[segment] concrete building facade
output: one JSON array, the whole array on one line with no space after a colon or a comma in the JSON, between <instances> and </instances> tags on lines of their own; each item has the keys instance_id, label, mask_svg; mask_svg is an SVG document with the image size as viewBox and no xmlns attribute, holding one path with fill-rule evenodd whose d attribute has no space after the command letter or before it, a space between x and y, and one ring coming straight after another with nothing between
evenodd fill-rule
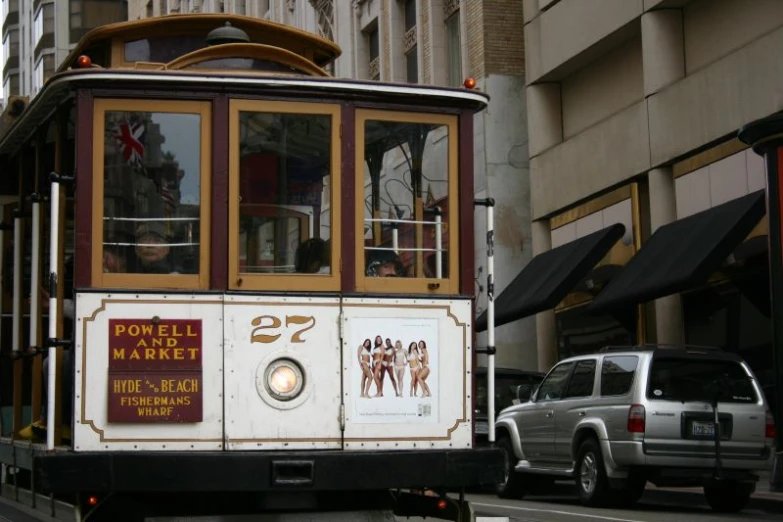
<instances>
[{"instance_id":1,"label":"concrete building facade","mask_svg":"<svg viewBox=\"0 0 783 522\"><path fill-rule=\"evenodd\" d=\"M32 97L36 94L82 36L95 27L124 20L127 15L127 0L2 0L2 33L5 62L3 66L3 96L6 100L13 95Z\"/></svg>"},{"instance_id":2,"label":"concrete building facade","mask_svg":"<svg viewBox=\"0 0 783 522\"><path fill-rule=\"evenodd\" d=\"M518 0L273 0L266 1L216 0L129 0L129 19L135 19L175 12L228 12L262 17L287 24L334 39L343 51L330 72L339 77L395 82L423 83L460 88L466 76L475 78L479 89L491 96L490 107L475 119L476 156L476 198L493 197L496 201L495 292L506 286L532 257L532 239L530 229L530 191L528 167L527 121L524 102L525 70L522 3ZM496 334L498 365L523 368L536 368L534 319L530 318L499 328ZM479 312L486 308L486 255L484 210L477 207L476 292Z\"/></svg>"},{"instance_id":3,"label":"concrete building facade","mask_svg":"<svg viewBox=\"0 0 783 522\"><path fill-rule=\"evenodd\" d=\"M625 224L625 234L556 307L536 315L538 364L544 370L559 358L616 342L643 342L709 344L739 352L750 361L767 387L772 349L769 334L769 285L766 256L766 220L763 214L764 165L761 158L736 139L737 131L745 124L783 109L779 86L783 77L783 62L778 51L783 41L783 1L765 0L524 0L526 87L534 254L541 255L617 223ZM656 259L673 273L688 265L690 254L707 260L696 275L655 287L656 263L648 264L648 274L633 281L640 264L654 259L657 237L670 240L669 250L658 251ZM686 229L699 220L714 223L684 245L669 232ZM733 234L722 230L719 215L735 211ZM720 248L700 244L716 233Z\"/></svg>"}]
</instances>

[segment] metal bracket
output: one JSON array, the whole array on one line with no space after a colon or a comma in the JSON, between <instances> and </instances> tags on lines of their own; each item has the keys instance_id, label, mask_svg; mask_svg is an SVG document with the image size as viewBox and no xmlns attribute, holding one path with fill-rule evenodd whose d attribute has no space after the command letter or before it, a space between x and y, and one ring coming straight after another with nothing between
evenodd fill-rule
<instances>
[{"instance_id":1,"label":"metal bracket","mask_svg":"<svg viewBox=\"0 0 783 522\"><path fill-rule=\"evenodd\" d=\"M480 354L495 355L496 353L496 348L493 344L493 346L488 346L484 349L478 349L477 348L476 353Z\"/></svg>"},{"instance_id":2,"label":"metal bracket","mask_svg":"<svg viewBox=\"0 0 783 522\"><path fill-rule=\"evenodd\" d=\"M480 206L493 207L495 206L495 202L494 198L486 198L484 199L475 199L474 202L474 206Z\"/></svg>"},{"instance_id":3,"label":"metal bracket","mask_svg":"<svg viewBox=\"0 0 783 522\"><path fill-rule=\"evenodd\" d=\"M75 176L70 176L62 174L55 172L51 172L49 176L49 182L55 182L66 185L72 185L75 181Z\"/></svg>"},{"instance_id":4,"label":"metal bracket","mask_svg":"<svg viewBox=\"0 0 783 522\"><path fill-rule=\"evenodd\" d=\"M67 339L47 338L45 343L47 347L51 348L52 347L70 347L72 344L72 340Z\"/></svg>"}]
</instances>

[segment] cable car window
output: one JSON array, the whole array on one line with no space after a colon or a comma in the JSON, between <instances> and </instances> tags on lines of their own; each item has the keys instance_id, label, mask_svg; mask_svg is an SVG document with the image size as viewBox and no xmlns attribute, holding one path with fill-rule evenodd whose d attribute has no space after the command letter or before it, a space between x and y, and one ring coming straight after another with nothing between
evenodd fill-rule
<instances>
[{"instance_id":1,"label":"cable car window","mask_svg":"<svg viewBox=\"0 0 783 522\"><path fill-rule=\"evenodd\" d=\"M447 116L386 113L379 111L359 111L357 118L357 164L360 168L358 210L361 244L357 265L363 267L359 280L359 288L393 291L419 291L440 293L456 291L457 257L457 212L449 212L457 206L456 118ZM378 281L388 276L419 280L413 285Z\"/></svg>"},{"instance_id":2,"label":"cable car window","mask_svg":"<svg viewBox=\"0 0 783 522\"><path fill-rule=\"evenodd\" d=\"M333 252L337 252L333 207L338 196L335 191L339 166L338 110L336 106L301 103L257 102L234 100L232 114L231 191L235 191L237 206L230 210L232 228L230 244L231 279L239 288L324 289L336 289L339 284ZM308 276L297 284L279 276Z\"/></svg>"},{"instance_id":3,"label":"cable car window","mask_svg":"<svg viewBox=\"0 0 783 522\"><path fill-rule=\"evenodd\" d=\"M125 62L152 62L167 63L179 57L207 46L206 37L202 35L175 35L173 36L161 36L139 39L125 42L124 51Z\"/></svg>"},{"instance_id":4,"label":"cable car window","mask_svg":"<svg viewBox=\"0 0 783 522\"><path fill-rule=\"evenodd\" d=\"M205 117L206 108L202 104L186 102L181 105L169 102L165 106L151 102L98 100L96 104L96 122L100 129L100 151L96 153L95 165L104 172L95 176L101 194L102 210L94 232L100 239L96 244L100 259L100 277L107 286L163 286L183 288L201 285L200 274L206 276L206 262L205 237L209 229L203 221L207 204L205 176L209 169L207 157L209 143L206 131L210 121ZM179 281L190 276L190 284ZM139 276L149 277L146 281L137 280Z\"/></svg>"}]
</instances>

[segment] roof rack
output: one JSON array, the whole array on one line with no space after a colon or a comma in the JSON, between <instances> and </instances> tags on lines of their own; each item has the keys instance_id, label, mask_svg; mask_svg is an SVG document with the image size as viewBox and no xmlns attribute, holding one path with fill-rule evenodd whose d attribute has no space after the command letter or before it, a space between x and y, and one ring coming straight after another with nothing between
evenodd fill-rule
<instances>
[{"instance_id":1,"label":"roof rack","mask_svg":"<svg viewBox=\"0 0 783 522\"><path fill-rule=\"evenodd\" d=\"M648 351L664 349L677 350L685 350L718 351L723 351L721 347L689 344L666 344L644 343L646 344L630 345L611 345L603 347L597 351L599 353L603 353L623 351Z\"/></svg>"}]
</instances>

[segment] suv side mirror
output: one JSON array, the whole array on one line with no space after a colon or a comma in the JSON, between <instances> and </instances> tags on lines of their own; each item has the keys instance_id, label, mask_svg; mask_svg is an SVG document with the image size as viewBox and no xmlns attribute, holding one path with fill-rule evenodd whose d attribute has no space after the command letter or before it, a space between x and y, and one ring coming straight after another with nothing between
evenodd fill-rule
<instances>
[{"instance_id":1,"label":"suv side mirror","mask_svg":"<svg viewBox=\"0 0 783 522\"><path fill-rule=\"evenodd\" d=\"M531 398L532 392L532 386L528 384L524 384L522 385L518 385L516 389L516 395L518 403L522 403L529 402Z\"/></svg>"}]
</instances>

